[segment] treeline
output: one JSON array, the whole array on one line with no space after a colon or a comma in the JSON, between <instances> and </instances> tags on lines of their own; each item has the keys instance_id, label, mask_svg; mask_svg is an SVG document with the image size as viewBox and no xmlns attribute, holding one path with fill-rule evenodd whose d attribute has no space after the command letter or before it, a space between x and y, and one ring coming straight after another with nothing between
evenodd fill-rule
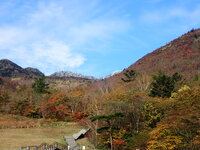
<instances>
[{"instance_id":1,"label":"treeline","mask_svg":"<svg viewBox=\"0 0 200 150\"><path fill-rule=\"evenodd\" d=\"M40 76L42 77L36 79L32 85L33 86L25 86L12 81L8 79L4 79L0 78L1 83L0 86L0 111L3 113L19 115L28 117L33 118L41 118L48 119L52 121L71 121L74 119L80 118L85 115L81 112L82 108L82 103L83 99L80 99L83 97L84 93L83 89L80 87L75 88L72 90L66 92L62 92L58 90L51 88L45 80L45 76Z\"/></svg>"}]
</instances>

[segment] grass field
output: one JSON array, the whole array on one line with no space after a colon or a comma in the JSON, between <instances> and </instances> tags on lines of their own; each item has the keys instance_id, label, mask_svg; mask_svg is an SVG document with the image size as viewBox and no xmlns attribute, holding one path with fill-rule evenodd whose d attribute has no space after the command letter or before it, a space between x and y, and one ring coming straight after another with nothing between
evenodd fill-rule
<instances>
[{"instance_id":1,"label":"grass field","mask_svg":"<svg viewBox=\"0 0 200 150\"><path fill-rule=\"evenodd\" d=\"M0 150L16 150L21 148L19 147L28 146L32 146L36 145L36 146L41 144L44 143L52 144L54 142L58 142L64 144L66 144L63 138L64 135L71 135L79 131L79 130L83 128L76 123L70 122L68 123L57 123L49 124L51 125L45 127L25 128L8 129L10 128L4 129L0 129ZM77 141L81 146L91 147L90 150L93 147L86 138L84 138ZM11 122L11 117L10 120Z\"/></svg>"},{"instance_id":2,"label":"grass field","mask_svg":"<svg viewBox=\"0 0 200 150\"><path fill-rule=\"evenodd\" d=\"M17 128L38 127L44 125L46 123L47 123L49 122L37 119L32 119L20 116L14 115L10 115L0 114L0 129L11 128Z\"/></svg>"}]
</instances>

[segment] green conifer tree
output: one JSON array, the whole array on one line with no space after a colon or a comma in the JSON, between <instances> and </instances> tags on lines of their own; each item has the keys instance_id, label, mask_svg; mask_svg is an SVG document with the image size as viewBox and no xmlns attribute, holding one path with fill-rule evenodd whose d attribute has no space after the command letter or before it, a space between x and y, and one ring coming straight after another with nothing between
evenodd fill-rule
<instances>
[{"instance_id":1,"label":"green conifer tree","mask_svg":"<svg viewBox=\"0 0 200 150\"><path fill-rule=\"evenodd\" d=\"M126 78L121 78L122 81L126 82L130 82L134 80L136 76L136 72L133 70L128 70L124 73L125 77Z\"/></svg>"},{"instance_id":2,"label":"green conifer tree","mask_svg":"<svg viewBox=\"0 0 200 150\"><path fill-rule=\"evenodd\" d=\"M180 81L181 80L181 76L177 73L176 73L171 76L166 75L162 72L157 73L159 74L153 76L154 81L151 83L150 96L155 97L161 97L165 98L166 97L170 97L171 95L174 90L176 82Z\"/></svg>"},{"instance_id":3,"label":"green conifer tree","mask_svg":"<svg viewBox=\"0 0 200 150\"><path fill-rule=\"evenodd\" d=\"M49 87L47 83L46 85L45 79L45 76L40 76L42 77L37 78L33 84L32 83L32 87L36 93L41 93L39 94L44 93L48 93L48 91L47 91Z\"/></svg>"}]
</instances>

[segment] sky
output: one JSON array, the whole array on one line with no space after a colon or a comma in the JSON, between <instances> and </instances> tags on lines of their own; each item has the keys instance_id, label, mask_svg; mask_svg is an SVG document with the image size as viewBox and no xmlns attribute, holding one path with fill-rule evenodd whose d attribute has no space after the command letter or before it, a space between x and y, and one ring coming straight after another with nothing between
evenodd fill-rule
<instances>
[{"instance_id":1,"label":"sky","mask_svg":"<svg viewBox=\"0 0 200 150\"><path fill-rule=\"evenodd\" d=\"M93 76L97 78L105 76L117 70L122 70L128 67L139 59L145 55L162 46L192 29L200 28L200 0L0 0L0 59L8 59L23 67L32 67L40 69L46 76L58 71L70 71Z\"/></svg>"}]
</instances>

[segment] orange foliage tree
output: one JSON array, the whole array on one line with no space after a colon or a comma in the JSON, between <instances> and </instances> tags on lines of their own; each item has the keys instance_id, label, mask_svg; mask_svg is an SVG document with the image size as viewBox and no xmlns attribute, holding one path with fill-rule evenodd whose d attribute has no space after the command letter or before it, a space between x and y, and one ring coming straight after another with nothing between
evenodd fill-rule
<instances>
[{"instance_id":1,"label":"orange foliage tree","mask_svg":"<svg viewBox=\"0 0 200 150\"><path fill-rule=\"evenodd\" d=\"M18 115L27 116L25 117L40 118L41 116L41 115L39 111L39 105L38 105L32 101L28 99L24 99L26 100L18 100L14 102L12 102L8 105L11 105L8 107L11 107L10 113Z\"/></svg>"},{"instance_id":2,"label":"orange foliage tree","mask_svg":"<svg viewBox=\"0 0 200 150\"><path fill-rule=\"evenodd\" d=\"M69 97L67 97L66 93L62 92L58 92L60 93L56 93L51 96L47 101L43 102L41 106L40 111L42 114L44 118L55 120L62 121L66 121L68 116L70 115L69 102L70 101Z\"/></svg>"}]
</instances>

